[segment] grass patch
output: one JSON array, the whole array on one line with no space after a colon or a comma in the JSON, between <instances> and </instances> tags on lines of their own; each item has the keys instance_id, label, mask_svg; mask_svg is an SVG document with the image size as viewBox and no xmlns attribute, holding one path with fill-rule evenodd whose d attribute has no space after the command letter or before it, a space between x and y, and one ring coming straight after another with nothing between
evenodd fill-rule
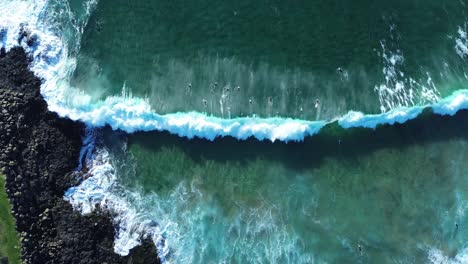
<instances>
[{"instance_id":1,"label":"grass patch","mask_svg":"<svg viewBox=\"0 0 468 264\"><path fill-rule=\"evenodd\" d=\"M20 255L20 246L16 229L15 221L11 212L11 206L8 199L5 189L5 180L4 176L0 174L0 259L4 257L8 257L9 263L14 264L21 264Z\"/></svg>"}]
</instances>

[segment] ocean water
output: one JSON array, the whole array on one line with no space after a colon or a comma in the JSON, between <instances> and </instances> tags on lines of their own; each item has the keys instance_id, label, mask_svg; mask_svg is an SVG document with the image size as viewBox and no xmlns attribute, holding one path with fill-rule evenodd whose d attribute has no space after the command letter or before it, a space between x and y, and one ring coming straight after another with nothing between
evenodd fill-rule
<instances>
[{"instance_id":1,"label":"ocean water","mask_svg":"<svg viewBox=\"0 0 468 264\"><path fill-rule=\"evenodd\" d=\"M345 114L350 110L376 113L400 106L424 105L446 96L462 85L466 66L453 50L457 28L465 22L464 4L457 1L394 1L390 4L383 1L297 1L293 3L278 1L235 1L223 3L216 1L172 1L168 3L164 1L117 1L102 0L97 6L84 33L76 71L72 83L98 98L119 94L124 86L135 95L144 96L158 113L197 111L227 117L258 115L265 117L284 116L312 120L330 119ZM314 107L317 99L321 107Z\"/></svg>"},{"instance_id":2,"label":"ocean water","mask_svg":"<svg viewBox=\"0 0 468 264\"><path fill-rule=\"evenodd\" d=\"M46 0L34 1L0 0L0 44L7 50L14 46L23 46L31 55L31 69L44 81L41 90L52 112L88 124L78 169L85 164L90 168L85 181L63 194L84 215L100 204L114 213L116 226L115 251L125 256L144 237L150 237L157 245L157 253L165 263L468 263L468 194L466 129L468 101L468 4L463 1L342 1L196 1ZM36 41L31 45L19 37L21 30L27 30Z\"/></svg>"}]
</instances>

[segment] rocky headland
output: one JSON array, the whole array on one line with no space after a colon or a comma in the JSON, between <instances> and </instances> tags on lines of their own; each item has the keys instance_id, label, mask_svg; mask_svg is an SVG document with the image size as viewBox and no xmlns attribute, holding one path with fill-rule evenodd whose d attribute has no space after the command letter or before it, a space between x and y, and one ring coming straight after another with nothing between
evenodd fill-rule
<instances>
[{"instance_id":1,"label":"rocky headland","mask_svg":"<svg viewBox=\"0 0 468 264\"><path fill-rule=\"evenodd\" d=\"M70 204L63 200L64 192L81 181L80 172L75 172L78 162L84 128L82 123L61 118L56 114L48 111L47 104L40 93L41 82L28 68L28 57L22 48L14 48L7 53L3 49L0 54L0 168L6 179L6 188L13 210L21 243L22 259L24 263L87 263L109 263L159 263L153 243L145 240L142 245L132 250L129 256L123 257L114 253L113 246L115 231L110 215L103 210L99 210L89 215L84 216L74 210Z\"/></svg>"}]
</instances>

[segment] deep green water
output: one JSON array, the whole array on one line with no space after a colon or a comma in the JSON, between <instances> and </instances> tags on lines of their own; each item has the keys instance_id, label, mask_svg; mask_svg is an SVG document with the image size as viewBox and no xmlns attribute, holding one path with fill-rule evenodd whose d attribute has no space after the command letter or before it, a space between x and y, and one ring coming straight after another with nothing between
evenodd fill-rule
<instances>
[{"instance_id":1,"label":"deep green water","mask_svg":"<svg viewBox=\"0 0 468 264\"><path fill-rule=\"evenodd\" d=\"M184 139L161 133L128 135L128 152L112 149L120 183L127 190L141 195L129 199L139 213L152 219L164 228L164 235L171 248L170 260L176 263L427 263L437 256L445 262L458 258L467 247L468 171L466 125L468 117L464 114L452 119L430 117L401 126L382 128L375 131L331 128L305 142L288 144L222 139L212 142ZM240 115L287 116L312 120L333 118L353 110L375 113L395 107L429 103L467 86L468 65L454 50L457 28L465 24L468 8L463 1L408 0L382 1L359 0L303 1L160 1L100 0L84 32L76 70L71 83L97 99L120 94L124 86L135 96L146 97L158 114L194 110L227 118ZM79 7L78 1L72 1L72 7ZM383 85L380 93L374 88Z\"/></svg>"},{"instance_id":2,"label":"deep green water","mask_svg":"<svg viewBox=\"0 0 468 264\"><path fill-rule=\"evenodd\" d=\"M457 29L466 21L465 3L458 1L425 1L421 0L375 1L366 0L350 1L246 1L151 1L101 0L97 6L84 33L74 84L99 98L120 93L124 85L136 95L147 97L158 113L195 110L225 117L256 114L264 116L281 115L314 120L332 118L352 110L374 113L379 112L381 104L374 87L386 83L383 68L391 68L391 55L401 55L404 59L394 67L398 74L386 85L395 91L397 82L404 84L406 90L410 89L409 77L426 87L429 73L442 97L461 87L466 66L454 52L454 39ZM404 100L399 105L424 103L432 100L420 94L421 87L414 87L414 101ZM315 108L315 99L320 101L320 110ZM220 100L224 101L222 114ZM388 101L397 101L387 96Z\"/></svg>"}]
</instances>

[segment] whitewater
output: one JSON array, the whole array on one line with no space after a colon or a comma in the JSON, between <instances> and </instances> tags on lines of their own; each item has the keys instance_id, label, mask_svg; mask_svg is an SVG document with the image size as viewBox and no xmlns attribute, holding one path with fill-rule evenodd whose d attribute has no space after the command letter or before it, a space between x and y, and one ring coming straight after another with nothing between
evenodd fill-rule
<instances>
[{"instance_id":1,"label":"whitewater","mask_svg":"<svg viewBox=\"0 0 468 264\"><path fill-rule=\"evenodd\" d=\"M368 114L352 111L343 116L330 120L312 121L278 117L269 118L249 117L226 119L195 112L166 114L162 115L153 111L147 99L131 96L124 88L121 96L112 96L96 102L88 95L76 88L70 86L69 80L76 67L76 60L75 56L79 49L80 39L89 16L97 1L87 1L85 5L86 10L84 17L74 18L70 10L63 10L59 13L51 12L51 2L44 0L37 1L0 1L0 46L7 51L16 46L22 46L32 59L31 69L42 81L41 92L48 104L49 109L63 117L84 122L89 127L81 155L91 169L87 178L82 184L67 191L65 197L75 208L85 214L90 212L98 205L103 205L116 214L115 221L119 226L115 244L115 251L122 255L128 254L131 249L140 243L142 236L150 237L158 247L158 252L163 261L169 254L171 241L165 241L163 234L168 227L159 225L148 219L140 218L136 209L132 208L128 201L112 194L112 190L119 187L116 183L116 174L107 150L94 147L96 136L93 128L108 126L115 130L120 130L130 133L141 131L164 131L190 139L195 137L211 140L221 137L232 137L242 141L251 138L273 141L301 141L320 132L327 125L335 122L345 129L358 127L374 129L380 125L402 123L418 117L426 108L439 115L455 115L459 110L468 109L468 90L463 87L448 97L421 105L396 105L379 114ZM468 60L468 39L466 25L457 28L453 50L464 60ZM70 43L52 16L59 16L70 22L69 30L77 43ZM437 249L431 249L430 260L434 263L444 263L450 260ZM466 249L450 261L457 263L467 263L468 254ZM25 31L36 40L30 47L26 38L18 37Z\"/></svg>"}]
</instances>

